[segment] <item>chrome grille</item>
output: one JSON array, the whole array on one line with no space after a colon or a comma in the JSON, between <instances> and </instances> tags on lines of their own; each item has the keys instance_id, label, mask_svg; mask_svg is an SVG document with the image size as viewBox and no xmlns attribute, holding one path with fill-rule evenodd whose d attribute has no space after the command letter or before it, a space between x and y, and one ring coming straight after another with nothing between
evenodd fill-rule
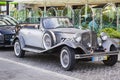
<instances>
[{"instance_id":1,"label":"chrome grille","mask_svg":"<svg viewBox=\"0 0 120 80\"><path fill-rule=\"evenodd\" d=\"M89 47L88 44L92 44L91 45L92 48L96 48L97 46L97 36L95 32L91 31L92 32L88 32L82 33L82 41L81 41L83 45L87 48Z\"/></svg>"},{"instance_id":2,"label":"chrome grille","mask_svg":"<svg viewBox=\"0 0 120 80\"><path fill-rule=\"evenodd\" d=\"M12 38L13 35L11 34L6 34L8 35L4 35L4 39L7 40L13 39Z\"/></svg>"},{"instance_id":3,"label":"chrome grille","mask_svg":"<svg viewBox=\"0 0 120 80\"><path fill-rule=\"evenodd\" d=\"M94 32L92 32L92 47L97 48L98 43L97 40L97 34Z\"/></svg>"},{"instance_id":4,"label":"chrome grille","mask_svg":"<svg viewBox=\"0 0 120 80\"><path fill-rule=\"evenodd\" d=\"M82 44L86 47L88 47L88 45L86 44L90 43L90 34L86 32L87 33L83 33L82 36Z\"/></svg>"}]
</instances>

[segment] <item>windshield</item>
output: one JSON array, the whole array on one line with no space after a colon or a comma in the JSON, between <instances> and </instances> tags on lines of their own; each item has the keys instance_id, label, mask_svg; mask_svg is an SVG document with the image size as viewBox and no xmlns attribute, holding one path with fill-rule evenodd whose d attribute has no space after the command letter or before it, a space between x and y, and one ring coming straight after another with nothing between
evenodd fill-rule
<instances>
[{"instance_id":1,"label":"windshield","mask_svg":"<svg viewBox=\"0 0 120 80\"><path fill-rule=\"evenodd\" d=\"M11 26L12 24L5 20L0 20L0 26Z\"/></svg>"},{"instance_id":2,"label":"windshield","mask_svg":"<svg viewBox=\"0 0 120 80\"><path fill-rule=\"evenodd\" d=\"M43 18L43 22L44 28L48 29L61 28L73 28L73 26L69 19L70 18L45 18L44 20Z\"/></svg>"},{"instance_id":3,"label":"windshield","mask_svg":"<svg viewBox=\"0 0 120 80\"><path fill-rule=\"evenodd\" d=\"M3 26L7 26L5 25L9 26L13 26L18 24L17 20L16 20L13 18L9 16L0 16L0 27L2 25Z\"/></svg>"}]
</instances>

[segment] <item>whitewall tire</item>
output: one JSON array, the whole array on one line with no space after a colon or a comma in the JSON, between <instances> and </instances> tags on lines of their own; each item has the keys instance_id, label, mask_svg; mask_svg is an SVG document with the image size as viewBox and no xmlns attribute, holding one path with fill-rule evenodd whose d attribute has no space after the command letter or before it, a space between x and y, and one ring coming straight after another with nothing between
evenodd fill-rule
<instances>
[{"instance_id":1,"label":"whitewall tire","mask_svg":"<svg viewBox=\"0 0 120 80\"><path fill-rule=\"evenodd\" d=\"M16 40L14 44L14 50L15 56L19 57L20 58L24 57L25 53L25 51L21 49L21 46L19 40Z\"/></svg>"},{"instance_id":2,"label":"whitewall tire","mask_svg":"<svg viewBox=\"0 0 120 80\"><path fill-rule=\"evenodd\" d=\"M48 49L53 46L54 43L52 35L50 32L46 32L43 37L43 45L45 49Z\"/></svg>"},{"instance_id":3,"label":"whitewall tire","mask_svg":"<svg viewBox=\"0 0 120 80\"><path fill-rule=\"evenodd\" d=\"M68 71L73 69L73 68L75 64L75 51L71 48L67 47L63 47L60 54L60 62L62 66L63 69Z\"/></svg>"}]
</instances>

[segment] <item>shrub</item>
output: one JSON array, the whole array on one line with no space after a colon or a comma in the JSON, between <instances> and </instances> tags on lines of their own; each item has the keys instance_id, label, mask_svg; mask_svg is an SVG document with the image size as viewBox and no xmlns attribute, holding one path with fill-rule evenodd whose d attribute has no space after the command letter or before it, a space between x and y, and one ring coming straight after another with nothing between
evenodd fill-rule
<instances>
[{"instance_id":1,"label":"shrub","mask_svg":"<svg viewBox=\"0 0 120 80\"><path fill-rule=\"evenodd\" d=\"M120 40L120 32L119 32L116 30L112 28L105 28L103 29L99 32L104 32L112 38L119 38Z\"/></svg>"}]
</instances>

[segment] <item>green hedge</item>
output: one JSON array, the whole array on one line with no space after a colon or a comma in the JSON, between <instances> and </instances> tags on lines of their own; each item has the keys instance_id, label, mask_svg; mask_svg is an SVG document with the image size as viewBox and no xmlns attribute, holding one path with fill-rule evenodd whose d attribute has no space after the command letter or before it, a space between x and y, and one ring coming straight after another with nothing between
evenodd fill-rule
<instances>
[{"instance_id":1,"label":"green hedge","mask_svg":"<svg viewBox=\"0 0 120 80\"><path fill-rule=\"evenodd\" d=\"M112 38L119 38L120 40L120 32L119 32L112 28L105 28L103 29L99 32L104 32L108 34L106 35L108 35Z\"/></svg>"}]
</instances>

